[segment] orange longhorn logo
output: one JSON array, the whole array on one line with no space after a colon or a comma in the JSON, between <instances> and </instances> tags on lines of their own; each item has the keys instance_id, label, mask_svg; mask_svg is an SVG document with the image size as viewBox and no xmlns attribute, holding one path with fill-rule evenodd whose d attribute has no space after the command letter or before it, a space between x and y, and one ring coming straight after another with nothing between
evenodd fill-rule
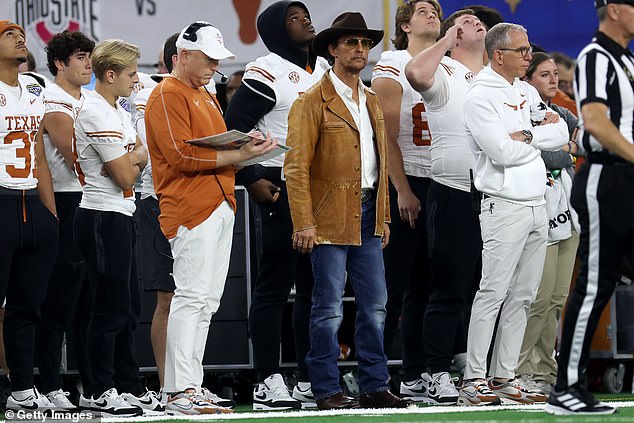
<instances>
[{"instance_id":1,"label":"orange longhorn logo","mask_svg":"<svg viewBox=\"0 0 634 423\"><path fill-rule=\"evenodd\" d=\"M512 14L515 14L516 10L518 6L521 2L521 0L505 0L505 1L509 6Z\"/></svg>"},{"instance_id":2,"label":"orange longhorn logo","mask_svg":"<svg viewBox=\"0 0 634 423\"><path fill-rule=\"evenodd\" d=\"M245 44L253 44L257 39L258 34L256 26L256 19L261 0L232 0L235 9L238 15L239 23L239 36L241 41Z\"/></svg>"}]
</instances>

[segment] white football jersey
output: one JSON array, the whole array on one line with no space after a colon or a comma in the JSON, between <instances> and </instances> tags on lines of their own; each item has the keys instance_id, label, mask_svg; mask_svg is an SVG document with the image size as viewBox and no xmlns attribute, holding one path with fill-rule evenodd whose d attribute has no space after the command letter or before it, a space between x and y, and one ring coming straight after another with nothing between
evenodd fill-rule
<instances>
[{"instance_id":1,"label":"white football jersey","mask_svg":"<svg viewBox=\"0 0 634 423\"><path fill-rule=\"evenodd\" d=\"M400 128L397 141L403 157L404 170L407 175L419 177L431 177L431 169L430 147L434 136L428 125L428 116L420 93L414 90L408 82L404 71L406 65L412 57L407 50L384 51L372 71L372 81L378 78L391 78L400 84L403 92L401 100L400 117Z\"/></svg>"},{"instance_id":2,"label":"white football jersey","mask_svg":"<svg viewBox=\"0 0 634 423\"><path fill-rule=\"evenodd\" d=\"M45 146L47 161L52 175L53 187L55 192L80 192L82 189L80 184L74 171L69 168L65 161L63 156L52 143L49 135L46 131L43 135ZM45 114L59 112L68 115L74 123L85 99L86 91L82 88L79 100L75 98L54 82L50 82L46 87L45 110Z\"/></svg>"},{"instance_id":3,"label":"white football jersey","mask_svg":"<svg viewBox=\"0 0 634 423\"><path fill-rule=\"evenodd\" d=\"M145 88L138 92L135 98L135 108L136 112L134 120L134 126L138 135L144 146L147 147L146 130L144 118L147 101L154 88L154 87L150 88ZM153 182L151 161L148 155L148 162L141 174L141 188L140 186L141 199L151 196L157 199Z\"/></svg>"},{"instance_id":4,"label":"white football jersey","mask_svg":"<svg viewBox=\"0 0 634 423\"><path fill-rule=\"evenodd\" d=\"M136 133L132 125L130 114L122 108L118 102L114 108L99 93L93 92L87 96L75 122L75 138L74 151L76 159L75 168L83 189L83 193L80 207L87 209L118 212L130 216L135 212L135 198L133 189L124 191L109 177L101 174L104 163L114 160L133 150L136 142Z\"/></svg>"},{"instance_id":5,"label":"white football jersey","mask_svg":"<svg viewBox=\"0 0 634 423\"><path fill-rule=\"evenodd\" d=\"M267 97L264 93L260 93L248 80L253 80L261 82L271 88L275 94L275 105L271 111L261 118L257 125L258 130L265 135L269 132L272 138L277 138L278 144L285 145L288 129L288 114L292 105L297 98L320 80L323 75L330 67L324 58L318 57L312 74L274 53L270 53L266 56L261 57L246 65L242 83L257 93ZM284 162L284 154L260 163L265 166L282 167Z\"/></svg>"},{"instance_id":6,"label":"white football jersey","mask_svg":"<svg viewBox=\"0 0 634 423\"><path fill-rule=\"evenodd\" d=\"M463 108L466 101L467 91L475 74L459 62L449 57L443 57L435 75L435 80L433 86L422 94L426 106L430 129L433 135L433 142L431 146L431 159L432 179L441 184L464 191L470 191L470 169L475 170L476 158L468 142L463 122Z\"/></svg>"},{"instance_id":7,"label":"white football jersey","mask_svg":"<svg viewBox=\"0 0 634 423\"><path fill-rule=\"evenodd\" d=\"M11 189L22 190L37 188L35 149L35 137L44 113L44 88L32 77L24 75L18 75L18 87L11 87L0 81L0 140L0 186Z\"/></svg>"}]
</instances>

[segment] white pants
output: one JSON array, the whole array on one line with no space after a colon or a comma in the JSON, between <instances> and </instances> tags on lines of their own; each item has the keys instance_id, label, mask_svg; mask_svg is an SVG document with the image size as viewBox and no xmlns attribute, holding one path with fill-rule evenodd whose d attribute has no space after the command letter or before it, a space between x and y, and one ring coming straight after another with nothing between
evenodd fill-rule
<instances>
[{"instance_id":1,"label":"white pants","mask_svg":"<svg viewBox=\"0 0 634 423\"><path fill-rule=\"evenodd\" d=\"M225 200L204 222L190 230L183 226L179 227L177 235L169 241L174 259L173 274L176 287L171 303L167 331L164 388L165 392L176 392L191 388L200 390L203 378L202 362L211 318L218 309L224 288L229 266L234 222L235 217L232 209Z\"/></svg>"},{"instance_id":2,"label":"white pants","mask_svg":"<svg viewBox=\"0 0 634 423\"><path fill-rule=\"evenodd\" d=\"M514 378L530 306L534 300L541 280L546 251L548 222L545 206L532 207L515 204L499 199L488 198L483 200L480 218L483 244L482 261L482 278L473 303L468 333L467 354L467 362L464 379L486 378L487 374L486 364L487 356L495 328L496 319L501 308L499 325L497 329L489 376L501 378Z\"/></svg>"}]
</instances>

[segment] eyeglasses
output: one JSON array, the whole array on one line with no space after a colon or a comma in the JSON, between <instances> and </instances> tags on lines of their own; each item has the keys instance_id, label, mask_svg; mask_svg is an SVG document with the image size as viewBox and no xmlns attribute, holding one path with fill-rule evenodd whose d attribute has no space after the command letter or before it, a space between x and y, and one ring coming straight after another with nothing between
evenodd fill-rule
<instances>
[{"instance_id":1,"label":"eyeglasses","mask_svg":"<svg viewBox=\"0 0 634 423\"><path fill-rule=\"evenodd\" d=\"M533 50L532 46L527 47L525 46L520 46L522 47L512 48L501 48L497 50L506 51L511 51L520 53L521 57L525 58L530 54L532 54Z\"/></svg>"},{"instance_id":2,"label":"eyeglasses","mask_svg":"<svg viewBox=\"0 0 634 423\"><path fill-rule=\"evenodd\" d=\"M197 42L197 37L196 33L199 29L203 27L212 26L211 24L204 22L194 22L187 28L183 34L183 39L193 42Z\"/></svg>"},{"instance_id":3,"label":"eyeglasses","mask_svg":"<svg viewBox=\"0 0 634 423\"><path fill-rule=\"evenodd\" d=\"M373 42L371 39L365 38L348 38L350 39L343 40L343 43L347 48L352 49L356 48L359 44L360 43L363 49L368 50L373 46Z\"/></svg>"}]
</instances>

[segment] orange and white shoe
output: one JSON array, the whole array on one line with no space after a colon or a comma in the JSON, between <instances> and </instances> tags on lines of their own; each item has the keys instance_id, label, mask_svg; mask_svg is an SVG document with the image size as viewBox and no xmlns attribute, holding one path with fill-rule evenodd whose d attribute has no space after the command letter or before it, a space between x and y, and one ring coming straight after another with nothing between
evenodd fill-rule
<instances>
[{"instance_id":1,"label":"orange and white shoe","mask_svg":"<svg viewBox=\"0 0 634 423\"><path fill-rule=\"evenodd\" d=\"M521 384L517 379L514 379L502 382L495 379L490 379L489 385L490 390L496 395L501 398L504 403L532 404L537 403L544 403L548 400L548 396L540 392L531 391L523 386Z\"/></svg>"},{"instance_id":2,"label":"orange and white shoe","mask_svg":"<svg viewBox=\"0 0 634 423\"><path fill-rule=\"evenodd\" d=\"M501 405L501 399L494 393L490 389L486 381L475 379L477 380L464 381L459 391L459 395L457 405L476 406L497 405Z\"/></svg>"},{"instance_id":3,"label":"orange and white shoe","mask_svg":"<svg viewBox=\"0 0 634 423\"><path fill-rule=\"evenodd\" d=\"M189 415L212 414L229 414L234 412L231 409L212 403L206 399L202 393L198 393L192 390L187 390L187 391L168 394L167 403L165 409L165 413L168 415Z\"/></svg>"}]
</instances>

